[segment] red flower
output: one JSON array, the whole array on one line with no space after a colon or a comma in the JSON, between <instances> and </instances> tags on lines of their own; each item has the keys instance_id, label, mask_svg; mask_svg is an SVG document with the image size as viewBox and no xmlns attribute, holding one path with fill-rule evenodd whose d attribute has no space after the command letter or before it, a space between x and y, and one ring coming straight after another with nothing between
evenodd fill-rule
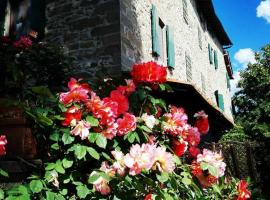
<instances>
[{"instance_id":1,"label":"red flower","mask_svg":"<svg viewBox=\"0 0 270 200\"><path fill-rule=\"evenodd\" d=\"M5 135L1 135L0 138L0 156L4 156L6 153L5 145L7 144L7 140Z\"/></svg>"},{"instance_id":2,"label":"red flower","mask_svg":"<svg viewBox=\"0 0 270 200\"><path fill-rule=\"evenodd\" d=\"M79 101L86 102L89 96L87 94L91 92L90 86L86 83L81 84L75 79L73 78L72 77L68 83L68 87L70 91L65 93L61 93L60 96L60 103L61 101L64 105L75 102L81 102Z\"/></svg>"},{"instance_id":3,"label":"red flower","mask_svg":"<svg viewBox=\"0 0 270 200\"><path fill-rule=\"evenodd\" d=\"M190 127L188 131L188 133L187 140L190 146L197 146L200 142L200 133L199 133L197 128L191 127Z\"/></svg>"},{"instance_id":4,"label":"red flower","mask_svg":"<svg viewBox=\"0 0 270 200\"><path fill-rule=\"evenodd\" d=\"M11 43L11 39L9 37L5 36L1 36L1 42L6 43L4 44L8 44Z\"/></svg>"},{"instance_id":5,"label":"red flower","mask_svg":"<svg viewBox=\"0 0 270 200\"><path fill-rule=\"evenodd\" d=\"M197 158L197 155L201 153L199 148L191 146L189 149L190 156L191 155L193 158Z\"/></svg>"},{"instance_id":6,"label":"red flower","mask_svg":"<svg viewBox=\"0 0 270 200\"><path fill-rule=\"evenodd\" d=\"M30 47L31 47L32 43L32 40L30 38L26 36L22 36L18 41L14 42L13 46L16 48L21 49L26 49Z\"/></svg>"},{"instance_id":7,"label":"red flower","mask_svg":"<svg viewBox=\"0 0 270 200\"><path fill-rule=\"evenodd\" d=\"M248 185L248 183L242 180L239 181L241 182L239 182L237 187L238 195L237 200L245 200L250 198L251 196L251 192L247 189Z\"/></svg>"},{"instance_id":8,"label":"red flower","mask_svg":"<svg viewBox=\"0 0 270 200\"><path fill-rule=\"evenodd\" d=\"M149 194L145 196L144 200L152 200L152 196L153 195Z\"/></svg>"},{"instance_id":9,"label":"red flower","mask_svg":"<svg viewBox=\"0 0 270 200\"><path fill-rule=\"evenodd\" d=\"M133 65L131 73L132 78L135 83L145 82L152 83L162 83L166 82L167 71L166 68L160 65L159 65L155 62L151 62L153 61L145 63Z\"/></svg>"},{"instance_id":10,"label":"red flower","mask_svg":"<svg viewBox=\"0 0 270 200\"><path fill-rule=\"evenodd\" d=\"M207 134L209 130L209 126L208 115L206 115L204 111L201 111L197 113L193 116L196 117L196 121L194 126L198 128L199 132L202 134Z\"/></svg>"},{"instance_id":11,"label":"red flower","mask_svg":"<svg viewBox=\"0 0 270 200\"><path fill-rule=\"evenodd\" d=\"M116 133L120 136L122 136L130 132L130 131L134 131L136 128L136 117L133 115L129 113L125 113L122 119L120 117L117 121L118 127L118 133Z\"/></svg>"},{"instance_id":12,"label":"red flower","mask_svg":"<svg viewBox=\"0 0 270 200\"><path fill-rule=\"evenodd\" d=\"M133 81L134 80L132 80L128 79L130 80L125 80L127 84L127 86L123 86L121 85L117 87L117 90L123 94L124 95L128 96L136 90L136 87Z\"/></svg>"},{"instance_id":13,"label":"red flower","mask_svg":"<svg viewBox=\"0 0 270 200\"><path fill-rule=\"evenodd\" d=\"M175 154L180 157L181 156L186 152L188 143L184 141L181 142L177 140L173 140L173 147L172 147Z\"/></svg>"},{"instance_id":14,"label":"red flower","mask_svg":"<svg viewBox=\"0 0 270 200\"><path fill-rule=\"evenodd\" d=\"M117 90L112 90L114 91L111 91L110 95L110 99L118 104L117 115L118 116L122 114L123 114L128 111L129 107L129 102L127 97L122 94L122 93Z\"/></svg>"},{"instance_id":15,"label":"red flower","mask_svg":"<svg viewBox=\"0 0 270 200\"><path fill-rule=\"evenodd\" d=\"M199 175L203 175L203 172L200 166L200 164L199 164L195 161L193 161L191 165L192 174L195 176Z\"/></svg>"},{"instance_id":16,"label":"red flower","mask_svg":"<svg viewBox=\"0 0 270 200\"><path fill-rule=\"evenodd\" d=\"M70 107L64 114L65 119L66 120L62 121L62 125L65 126L75 126L77 121L80 121L81 120L82 112L80 109L74 106Z\"/></svg>"}]
</instances>

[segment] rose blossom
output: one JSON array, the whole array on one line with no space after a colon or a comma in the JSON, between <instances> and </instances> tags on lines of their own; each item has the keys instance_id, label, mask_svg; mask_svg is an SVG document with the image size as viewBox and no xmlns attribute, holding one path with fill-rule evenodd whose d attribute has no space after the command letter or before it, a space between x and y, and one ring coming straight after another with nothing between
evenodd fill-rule
<instances>
[{"instance_id":1,"label":"rose blossom","mask_svg":"<svg viewBox=\"0 0 270 200\"><path fill-rule=\"evenodd\" d=\"M136 117L133 115L129 113L126 113L124 114L122 120L120 117L117 121L118 127L118 133L116 133L120 136L122 136L130 132L135 130L136 128Z\"/></svg>"},{"instance_id":2,"label":"rose blossom","mask_svg":"<svg viewBox=\"0 0 270 200\"><path fill-rule=\"evenodd\" d=\"M236 200L245 200L250 198L251 196L251 192L247 189L248 185L247 182L246 182L242 180L241 179L237 186L238 196Z\"/></svg>"},{"instance_id":3,"label":"rose blossom","mask_svg":"<svg viewBox=\"0 0 270 200\"><path fill-rule=\"evenodd\" d=\"M71 135L73 135L78 136L78 134L81 138L83 140L87 138L89 134L89 130L91 126L90 125L89 123L83 120L81 121L79 121L77 125L71 130Z\"/></svg>"},{"instance_id":4,"label":"rose blossom","mask_svg":"<svg viewBox=\"0 0 270 200\"><path fill-rule=\"evenodd\" d=\"M64 118L65 118L63 122L62 120L62 125L65 126L75 126L77 122L77 121L81 120L82 112L80 109L74 106L70 107L64 114Z\"/></svg>"},{"instance_id":5,"label":"rose blossom","mask_svg":"<svg viewBox=\"0 0 270 200\"><path fill-rule=\"evenodd\" d=\"M194 116L196 119L194 126L198 128L199 132L202 134L207 134L209 130L209 126L208 115L206 115L204 111L201 111L197 113Z\"/></svg>"},{"instance_id":6,"label":"rose blossom","mask_svg":"<svg viewBox=\"0 0 270 200\"><path fill-rule=\"evenodd\" d=\"M7 140L5 135L0 135L0 156L2 156L6 155L6 151L5 146L7 144Z\"/></svg>"},{"instance_id":7,"label":"rose blossom","mask_svg":"<svg viewBox=\"0 0 270 200\"><path fill-rule=\"evenodd\" d=\"M172 148L175 154L179 157L183 155L186 151L188 147L188 142L182 140L182 141L177 140L173 140Z\"/></svg>"}]
</instances>

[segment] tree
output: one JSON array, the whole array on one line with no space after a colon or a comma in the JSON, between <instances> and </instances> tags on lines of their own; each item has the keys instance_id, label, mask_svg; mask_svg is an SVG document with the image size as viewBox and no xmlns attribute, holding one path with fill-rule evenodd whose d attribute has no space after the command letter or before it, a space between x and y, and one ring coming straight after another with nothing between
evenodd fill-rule
<instances>
[{"instance_id":1,"label":"tree","mask_svg":"<svg viewBox=\"0 0 270 200\"><path fill-rule=\"evenodd\" d=\"M250 135L254 137L270 137L270 45L266 45L266 46L262 48L261 52L256 53L255 56L256 62L253 64L249 63L245 70L241 71L240 76L241 78L237 86L242 89L236 93L233 99L233 102L236 107L236 120L245 128L245 132Z\"/></svg>"}]
</instances>

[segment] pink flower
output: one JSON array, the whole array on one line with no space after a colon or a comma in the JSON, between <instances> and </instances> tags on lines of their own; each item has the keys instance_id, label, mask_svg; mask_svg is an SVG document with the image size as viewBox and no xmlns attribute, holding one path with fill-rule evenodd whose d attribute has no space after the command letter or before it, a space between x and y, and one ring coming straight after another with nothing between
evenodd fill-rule
<instances>
[{"instance_id":1,"label":"pink flower","mask_svg":"<svg viewBox=\"0 0 270 200\"><path fill-rule=\"evenodd\" d=\"M187 123L188 118L183 108L179 108L172 106L169 113L164 114L164 117L167 119L162 123L164 123L163 126L164 131L168 133L173 136L181 135L184 139L186 135L189 128L189 126Z\"/></svg>"},{"instance_id":2,"label":"pink flower","mask_svg":"<svg viewBox=\"0 0 270 200\"><path fill-rule=\"evenodd\" d=\"M32 41L29 37L25 36L22 36L18 41L14 42L13 46L16 48L21 49L27 49L32 46Z\"/></svg>"},{"instance_id":3,"label":"pink flower","mask_svg":"<svg viewBox=\"0 0 270 200\"><path fill-rule=\"evenodd\" d=\"M120 117L117 121L118 127L118 133L116 133L120 136L122 136L130 132L135 130L136 128L136 117L133 115L129 113L126 113L124 114L122 120Z\"/></svg>"},{"instance_id":4,"label":"pink flower","mask_svg":"<svg viewBox=\"0 0 270 200\"><path fill-rule=\"evenodd\" d=\"M82 102L86 102L89 97L88 94L91 90L89 85L85 83L83 84L77 83L79 82L75 79L73 78L72 77L68 83L69 91L70 92L60 93L60 102L61 102L65 105L70 104L68 103Z\"/></svg>"},{"instance_id":5,"label":"pink flower","mask_svg":"<svg viewBox=\"0 0 270 200\"><path fill-rule=\"evenodd\" d=\"M83 121L79 121L77 125L71 130L71 135L80 136L82 140L86 139L87 138L89 134L89 130L91 126L90 125L88 122L81 120Z\"/></svg>"},{"instance_id":6,"label":"pink flower","mask_svg":"<svg viewBox=\"0 0 270 200\"><path fill-rule=\"evenodd\" d=\"M82 111L78 108L74 106L70 107L64 114L64 118L65 117L64 121L62 121L62 125L65 126L75 126L77 122L77 121L81 120Z\"/></svg>"},{"instance_id":7,"label":"pink flower","mask_svg":"<svg viewBox=\"0 0 270 200\"><path fill-rule=\"evenodd\" d=\"M154 158L155 154L153 153L155 148L155 145L146 144L142 144L142 146L141 146L138 144L134 145L132 145L132 146L129 153L125 155L124 160L125 165L130 169L129 174L132 175L140 174L143 169L148 170L150 170L152 167L154 162Z\"/></svg>"},{"instance_id":8,"label":"pink flower","mask_svg":"<svg viewBox=\"0 0 270 200\"><path fill-rule=\"evenodd\" d=\"M5 146L7 144L7 140L5 135L0 135L0 156L2 156L6 155L6 151Z\"/></svg>"},{"instance_id":9,"label":"pink flower","mask_svg":"<svg viewBox=\"0 0 270 200\"><path fill-rule=\"evenodd\" d=\"M94 189L101 194L105 196L106 195L108 195L111 191L111 189L108 183L108 181L101 176L92 184L94 185ZM92 176L96 174L98 172L93 171L95 172L92 172L90 176Z\"/></svg>"},{"instance_id":10,"label":"pink flower","mask_svg":"<svg viewBox=\"0 0 270 200\"><path fill-rule=\"evenodd\" d=\"M154 152L155 154L155 159L154 166L152 167L154 170L157 169L161 172L173 172L173 171L175 168L175 163L173 157L174 156L170 153L166 152L166 148L164 147L157 147Z\"/></svg>"},{"instance_id":11,"label":"pink flower","mask_svg":"<svg viewBox=\"0 0 270 200\"><path fill-rule=\"evenodd\" d=\"M190 127L188 131L187 140L190 146L197 146L200 142L200 134L197 128Z\"/></svg>"},{"instance_id":12,"label":"pink flower","mask_svg":"<svg viewBox=\"0 0 270 200\"><path fill-rule=\"evenodd\" d=\"M197 113L194 116L196 119L194 126L198 128L199 132L202 134L207 134L209 130L209 126L208 115L206 115L204 111L201 111Z\"/></svg>"},{"instance_id":13,"label":"pink flower","mask_svg":"<svg viewBox=\"0 0 270 200\"><path fill-rule=\"evenodd\" d=\"M114 150L116 151L113 151L111 152L116 161L113 164L113 169L117 171L116 172L121 176L124 176L125 174L125 169L126 169L124 161L124 154L120 151Z\"/></svg>"},{"instance_id":14,"label":"pink flower","mask_svg":"<svg viewBox=\"0 0 270 200\"><path fill-rule=\"evenodd\" d=\"M114 138L117 134L117 132L118 124L116 123L110 123L110 124L106 126L106 127L102 132L102 133L104 136L105 137L110 140Z\"/></svg>"}]
</instances>

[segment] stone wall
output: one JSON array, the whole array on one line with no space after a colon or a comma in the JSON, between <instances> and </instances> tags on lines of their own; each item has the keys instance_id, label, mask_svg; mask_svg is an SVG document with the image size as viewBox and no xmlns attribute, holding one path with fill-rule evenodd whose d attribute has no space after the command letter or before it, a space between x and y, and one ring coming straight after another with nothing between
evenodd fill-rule
<instances>
[{"instance_id":1,"label":"stone wall","mask_svg":"<svg viewBox=\"0 0 270 200\"><path fill-rule=\"evenodd\" d=\"M75 62L76 70L75 70L79 76L89 77L94 76L97 69L97 67L105 67L112 75L120 73L120 21L119 0L46 0L46 32L45 40L58 44L63 45L68 53L76 58Z\"/></svg>"},{"instance_id":2,"label":"stone wall","mask_svg":"<svg viewBox=\"0 0 270 200\"><path fill-rule=\"evenodd\" d=\"M217 105L214 93L217 89L224 97L225 115L231 119L233 119L231 111L231 98L229 89L227 87L225 62L223 56L223 51L221 45L213 33L210 33L204 20L201 21L198 13L197 12L195 0L187 0L188 16L188 23L185 22L183 15L183 5L182 0L120 0L120 7L121 33L121 58L122 70L127 71L129 70L133 63L152 60L156 59L152 55L151 17L151 13L152 3L156 6L159 18L167 25L173 26L174 32L175 56L176 65L168 77L180 81L185 82L187 81L185 56L186 54L191 57L192 67L192 82L203 94L202 87L202 80L201 75L205 76L206 88L205 95L213 105ZM215 66L209 62L208 49L208 42L217 51L219 66L216 70ZM201 30L202 40L202 48L199 47L198 30L199 28Z\"/></svg>"}]
</instances>

